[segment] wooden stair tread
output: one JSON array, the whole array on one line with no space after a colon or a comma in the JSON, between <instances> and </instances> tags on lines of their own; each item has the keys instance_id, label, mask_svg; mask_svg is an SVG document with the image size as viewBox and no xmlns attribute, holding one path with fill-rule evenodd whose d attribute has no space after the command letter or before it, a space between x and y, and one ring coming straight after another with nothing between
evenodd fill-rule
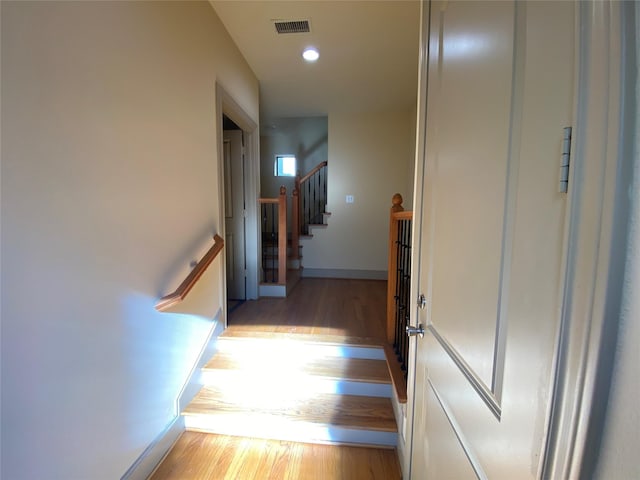
<instances>
[{"instance_id":1,"label":"wooden stair tread","mask_svg":"<svg viewBox=\"0 0 640 480\"><path fill-rule=\"evenodd\" d=\"M289 360L288 364L300 374L336 379L342 379L350 381L386 384L391 383L387 362L382 360L376 360L340 357L323 357L310 360L301 365ZM253 368L236 355L219 351L205 366L203 370L246 370L253 371ZM279 372L286 375L287 364L282 363L277 366Z\"/></svg>"},{"instance_id":2,"label":"wooden stair tread","mask_svg":"<svg viewBox=\"0 0 640 480\"><path fill-rule=\"evenodd\" d=\"M259 326L252 325L247 327L239 326L228 327L219 337L219 341L230 340L230 341L241 340L267 340L294 341L313 344L322 344L361 347L366 347L383 348L385 343L376 338L347 336L310 334L300 333L291 333L262 331L258 330Z\"/></svg>"},{"instance_id":3,"label":"wooden stair tread","mask_svg":"<svg viewBox=\"0 0 640 480\"><path fill-rule=\"evenodd\" d=\"M318 445L287 441L258 439L187 431L181 435L159 467L151 476L151 480L220 479L273 479L314 479L325 480L337 478L355 480L400 480L402 476L398 455L394 449L386 448L367 448L351 446Z\"/></svg>"},{"instance_id":4,"label":"wooden stair tread","mask_svg":"<svg viewBox=\"0 0 640 480\"><path fill-rule=\"evenodd\" d=\"M236 398L231 398L223 392L214 387L204 386L184 410L182 415L210 416L236 414L243 417L254 415L265 415L293 421L336 426L354 429L369 430L387 432L396 432L397 428L392 406L390 399L381 397L370 397L350 395L322 394L314 394L312 398L288 399L279 401L277 405L266 403L263 398L252 398L248 395L243 402Z\"/></svg>"}]
</instances>

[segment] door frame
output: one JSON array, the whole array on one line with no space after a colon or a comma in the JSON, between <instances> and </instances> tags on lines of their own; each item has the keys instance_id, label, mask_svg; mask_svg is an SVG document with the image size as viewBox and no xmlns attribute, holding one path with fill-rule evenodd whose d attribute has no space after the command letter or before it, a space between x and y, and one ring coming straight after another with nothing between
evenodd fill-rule
<instances>
[{"instance_id":1,"label":"door frame","mask_svg":"<svg viewBox=\"0 0 640 480\"><path fill-rule=\"evenodd\" d=\"M226 239L226 233L224 205L224 182L225 174L223 156L224 141L222 116L225 115L241 128L244 133L245 145L244 151L245 157L244 181L245 187L245 208L246 212L245 225L245 255L247 268L246 287L246 299L258 299L258 265L259 251L258 247L259 229L258 211L257 207L259 187L259 134L258 125L235 100L220 83L216 81L216 112L219 167L218 172L218 208L221 227L222 237ZM228 313L226 303L227 294L226 273L226 249L223 249L224 259L222 263L223 301L223 308L226 327Z\"/></svg>"},{"instance_id":2,"label":"door frame","mask_svg":"<svg viewBox=\"0 0 640 480\"><path fill-rule=\"evenodd\" d=\"M541 445L541 478L580 478L580 473L592 471L598 459L584 454L599 444L604 423L617 334L626 248L627 224L629 209L627 191L633 159L631 138L620 135L632 113L622 111L625 104L635 110L633 103L635 85L632 70L636 60L624 62L634 53L622 47L635 43L635 23L621 20L635 16L635 6L608 0L597 4L576 2L576 74L575 121L572 145L573 157L571 166L564 237L566 245L563 266L562 311L557 341L554 388L548 411L549 420L545 445ZM428 52L430 0L421 0L419 70L412 245L422 245L422 208L424 192ZM402 464L405 478L410 478L415 406L415 363L417 343L414 337L410 342L408 381L408 397L407 426ZM421 248L414 248L410 294L412 299L418 297ZM417 324L418 311L416 306L409 311L411 324Z\"/></svg>"},{"instance_id":3,"label":"door frame","mask_svg":"<svg viewBox=\"0 0 640 480\"><path fill-rule=\"evenodd\" d=\"M428 43L430 32L430 0L422 0L420 7L420 18L419 73L417 99L416 142L415 153L413 200L414 211L412 223L411 246L422 245L422 208L424 196L425 169L424 162L426 151L427 82L429 70L429 54ZM417 344L417 337L412 337L409 342L407 382L407 417L404 441L404 452L400 452L402 466L403 478L411 478L411 461L413 446L413 441L415 384ZM420 268L422 252L422 248L413 248L413 253L411 259L411 273L409 305L414 305L410 310L410 325L418 325L418 308L411 301L418 298L420 288L418 274Z\"/></svg>"},{"instance_id":4,"label":"door frame","mask_svg":"<svg viewBox=\"0 0 640 480\"><path fill-rule=\"evenodd\" d=\"M628 195L633 165L631 125L631 116L636 114L635 95L634 50L623 46L635 44L635 5L631 2L606 1L601 3L579 2L577 9L578 58L575 139L573 147L575 154L571 167L566 238L567 250L564 268L565 277L561 323L557 348L555 382L542 473L545 478L579 478L594 472L599 458L593 452L598 452L607 413L607 401L610 390L619 324L627 241L630 200Z\"/></svg>"},{"instance_id":5,"label":"door frame","mask_svg":"<svg viewBox=\"0 0 640 480\"><path fill-rule=\"evenodd\" d=\"M233 257L231 263L233 271L232 279L238 274L238 281L242 276L242 295L238 295L237 285L230 286L228 277L226 294L227 302L230 298L236 300L246 300L247 281L246 270L246 219L244 214L245 206L245 188L244 184L245 158L244 150L245 132L236 125L231 129L225 129L224 124L227 120L231 121L227 116L223 114L223 156L224 168L232 171L225 171L225 176L223 180L225 203L225 244L226 260L230 259L229 255ZM234 195L239 189L242 193L242 200L243 206L241 215L242 228L239 236L238 225L232 226L233 232L228 232L229 224L227 214L227 208L230 202L236 208L231 208L237 217L239 213L238 206L234 204ZM234 144L239 150L239 159L234 157ZM240 164L241 175L235 175L237 166L236 162ZM236 248L237 241L241 237L241 248ZM230 263L225 263L226 274L230 273L228 269ZM234 138L238 138L239 146L234 142ZM238 217L230 223L237 224ZM234 295L230 297L229 290L233 290ZM238 261L241 256L241 265ZM236 181L240 185L234 184Z\"/></svg>"}]
</instances>

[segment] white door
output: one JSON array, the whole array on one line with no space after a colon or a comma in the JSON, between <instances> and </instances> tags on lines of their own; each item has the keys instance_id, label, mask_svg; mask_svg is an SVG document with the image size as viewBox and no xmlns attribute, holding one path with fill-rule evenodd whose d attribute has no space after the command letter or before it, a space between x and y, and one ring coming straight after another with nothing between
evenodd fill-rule
<instances>
[{"instance_id":1,"label":"white door","mask_svg":"<svg viewBox=\"0 0 640 480\"><path fill-rule=\"evenodd\" d=\"M227 300L246 300L245 222L244 173L243 134L242 130L224 130L223 135L224 170L225 174L225 223L226 231L225 236L226 260Z\"/></svg>"},{"instance_id":2,"label":"white door","mask_svg":"<svg viewBox=\"0 0 640 480\"><path fill-rule=\"evenodd\" d=\"M425 293L427 304L412 317L426 327L424 339L413 337L415 350L411 476L415 479L526 479L539 477L548 421L563 277L564 225L566 194L559 192L559 170L564 127L571 125L574 81L574 5L569 2L488 2L436 1L424 5L423 20L429 24L426 122L421 122L425 137L423 197L417 235L419 264L417 291Z\"/></svg>"}]
</instances>

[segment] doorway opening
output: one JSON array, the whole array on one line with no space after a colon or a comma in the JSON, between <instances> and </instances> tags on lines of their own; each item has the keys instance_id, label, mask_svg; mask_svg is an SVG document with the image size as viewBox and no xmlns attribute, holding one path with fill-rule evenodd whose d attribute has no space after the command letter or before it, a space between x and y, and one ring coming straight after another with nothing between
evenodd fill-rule
<instances>
[{"instance_id":1,"label":"doorway opening","mask_svg":"<svg viewBox=\"0 0 640 480\"><path fill-rule=\"evenodd\" d=\"M246 273L247 269L246 252L246 216L245 179L245 136L243 131L236 123L223 113L223 151L224 173L224 197L226 258L227 309L228 313L246 300Z\"/></svg>"},{"instance_id":2,"label":"doorway opening","mask_svg":"<svg viewBox=\"0 0 640 480\"><path fill-rule=\"evenodd\" d=\"M216 115L218 119L218 187L220 229L225 239L224 256L223 293L225 300L225 327L227 322L229 311L245 300L258 299L258 256L259 226L257 202L258 198L260 169L259 160L259 135L257 121L253 119L221 85L216 84Z\"/></svg>"}]
</instances>

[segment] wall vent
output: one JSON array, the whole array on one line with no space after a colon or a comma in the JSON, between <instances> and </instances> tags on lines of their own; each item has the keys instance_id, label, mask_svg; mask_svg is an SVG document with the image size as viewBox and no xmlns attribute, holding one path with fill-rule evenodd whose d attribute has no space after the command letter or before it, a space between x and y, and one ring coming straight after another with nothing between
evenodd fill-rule
<instances>
[{"instance_id":1,"label":"wall vent","mask_svg":"<svg viewBox=\"0 0 640 480\"><path fill-rule=\"evenodd\" d=\"M309 20L303 20L287 21L275 20L274 23L277 34L302 33L306 33L310 32L310 25Z\"/></svg>"}]
</instances>

